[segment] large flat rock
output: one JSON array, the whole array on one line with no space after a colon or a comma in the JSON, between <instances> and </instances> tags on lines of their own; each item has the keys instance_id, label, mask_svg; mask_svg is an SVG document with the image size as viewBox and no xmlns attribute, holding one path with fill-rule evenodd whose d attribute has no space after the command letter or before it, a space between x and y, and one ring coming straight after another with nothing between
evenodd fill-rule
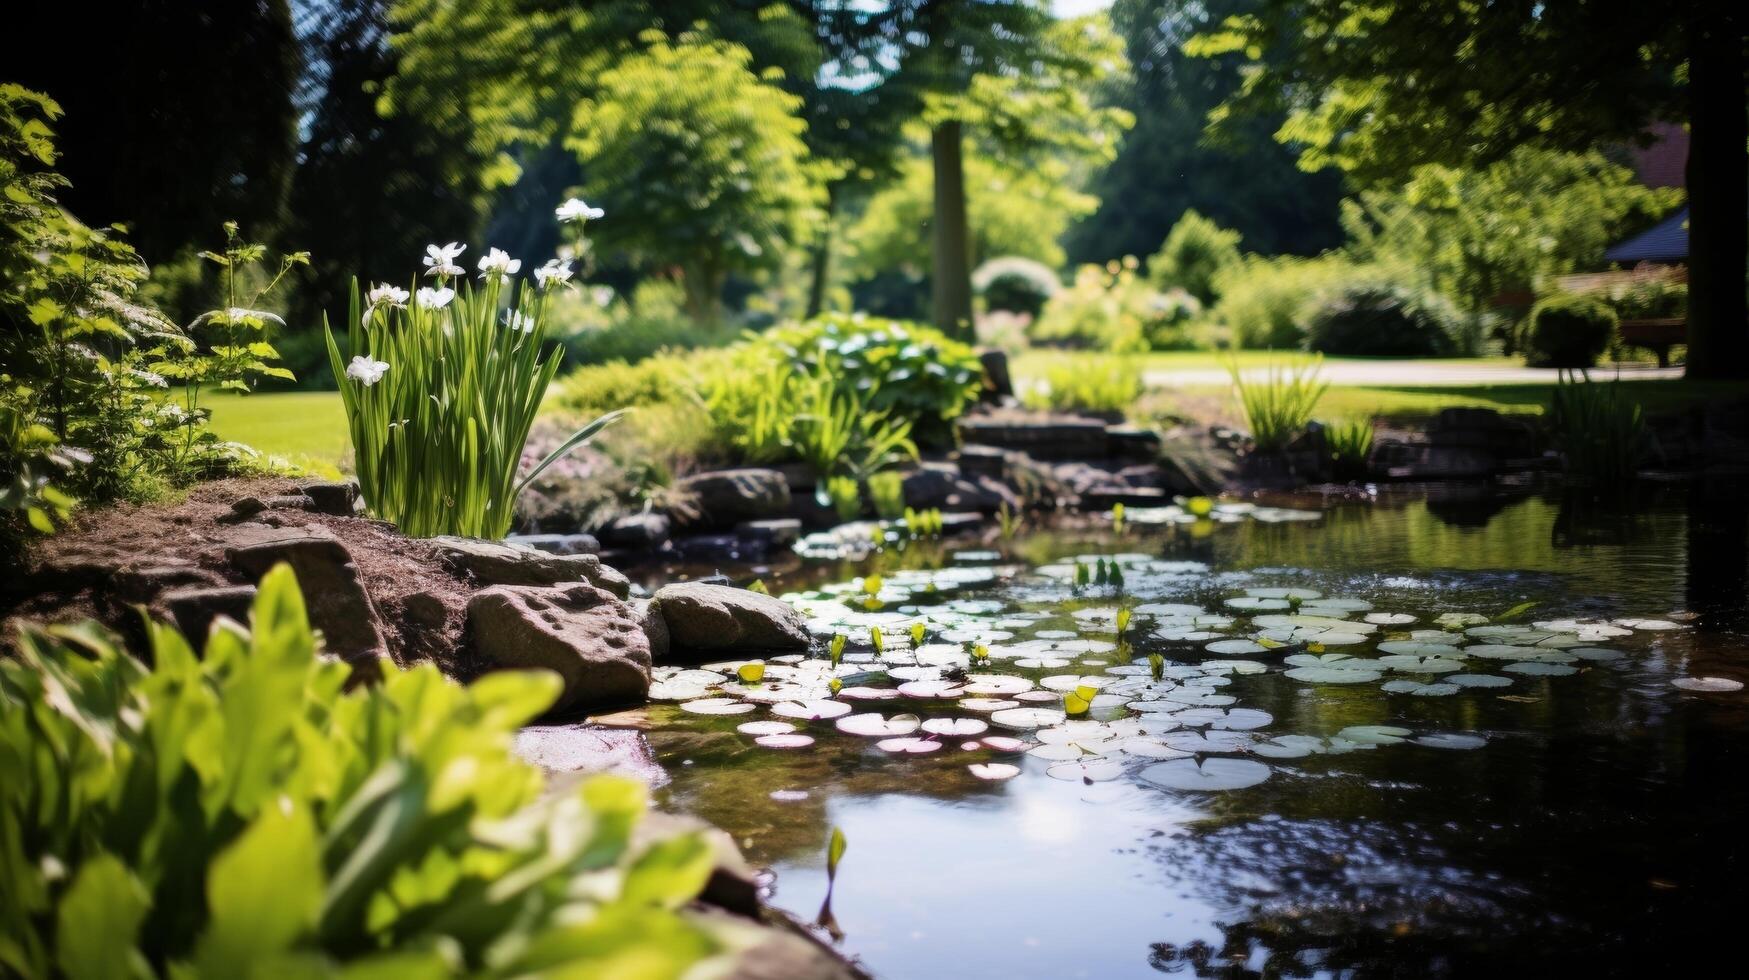
<instances>
[{"instance_id":1,"label":"large flat rock","mask_svg":"<svg viewBox=\"0 0 1749 980\"><path fill-rule=\"evenodd\" d=\"M565 684L553 712L640 703L647 695L652 664L649 644L638 611L612 594L585 582L555 587L499 585L482 590L469 600L467 630L473 649L484 663L495 669L547 669L557 673Z\"/></svg>"},{"instance_id":2,"label":"large flat rock","mask_svg":"<svg viewBox=\"0 0 1749 980\"><path fill-rule=\"evenodd\" d=\"M322 633L326 650L347 660L387 656L380 616L365 588L349 552L333 533L320 526L276 527L260 524L239 524L227 534L224 547L226 560L238 571L255 581L280 562L290 566L298 579L312 625Z\"/></svg>"},{"instance_id":3,"label":"large flat rock","mask_svg":"<svg viewBox=\"0 0 1749 980\"><path fill-rule=\"evenodd\" d=\"M675 652L761 652L806 650L811 642L804 618L787 603L767 595L723 585L681 582L661 588L650 601L650 612L660 616L668 634L670 648Z\"/></svg>"},{"instance_id":4,"label":"large flat rock","mask_svg":"<svg viewBox=\"0 0 1749 980\"><path fill-rule=\"evenodd\" d=\"M586 582L623 599L629 595L630 583L618 570L604 564L595 554L556 554L519 544L450 536L428 538L428 544L437 550L447 566L483 585L550 586L568 583Z\"/></svg>"}]
</instances>

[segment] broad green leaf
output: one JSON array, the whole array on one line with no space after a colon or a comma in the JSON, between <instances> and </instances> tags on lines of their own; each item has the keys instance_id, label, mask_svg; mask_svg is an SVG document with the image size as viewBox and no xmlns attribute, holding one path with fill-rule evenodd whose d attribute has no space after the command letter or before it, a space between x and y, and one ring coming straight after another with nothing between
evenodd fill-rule
<instances>
[{"instance_id":1,"label":"broad green leaf","mask_svg":"<svg viewBox=\"0 0 1749 980\"><path fill-rule=\"evenodd\" d=\"M837 868L847 848L847 840L841 828L835 825L831 830L827 852L827 871L829 880L835 878Z\"/></svg>"},{"instance_id":2,"label":"broad green leaf","mask_svg":"<svg viewBox=\"0 0 1749 980\"><path fill-rule=\"evenodd\" d=\"M242 976L259 957L285 952L313 928L324 897L324 880L316 832L309 812L284 798L269 804L241 836L214 860L206 878L211 919L198 947L197 962L207 976Z\"/></svg>"},{"instance_id":3,"label":"broad green leaf","mask_svg":"<svg viewBox=\"0 0 1749 980\"><path fill-rule=\"evenodd\" d=\"M71 980L108 980L112 978L150 975L150 970L136 946L136 935L152 903L145 887L117 857L103 853L83 863L56 911L56 963Z\"/></svg>"},{"instance_id":4,"label":"broad green leaf","mask_svg":"<svg viewBox=\"0 0 1749 980\"><path fill-rule=\"evenodd\" d=\"M641 854L627 871L621 891L622 900L633 905L654 905L669 909L676 909L697 897L712 873L715 863L712 848L701 834L682 834L657 843Z\"/></svg>"}]
</instances>

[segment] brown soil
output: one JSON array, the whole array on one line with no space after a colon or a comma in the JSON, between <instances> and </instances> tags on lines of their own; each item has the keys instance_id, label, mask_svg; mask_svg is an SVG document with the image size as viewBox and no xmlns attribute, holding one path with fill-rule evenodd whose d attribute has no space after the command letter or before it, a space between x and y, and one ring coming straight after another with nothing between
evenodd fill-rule
<instances>
[{"instance_id":1,"label":"brown soil","mask_svg":"<svg viewBox=\"0 0 1749 980\"><path fill-rule=\"evenodd\" d=\"M231 515L231 503L245 496L267 498L296 492L295 480L269 479L215 481L198 485L179 501L141 505L122 505L81 513L72 526L36 545L25 557L25 567L0 582L0 618L59 623L92 617L127 635L138 635L136 604L149 596L128 593L127 571L168 566L192 567L218 585L248 582L225 561L223 542L236 525L220 519ZM338 517L292 509L264 511L250 520L284 527L321 526L332 532L350 554L367 591L382 618L391 655L399 661L434 660L448 673L466 676L474 671L460 645L466 601L474 590L465 579L448 569L426 543L403 536L387 523L364 518ZM409 614L407 599L427 595L442 604L443 624ZM9 641L14 632L10 621L4 635Z\"/></svg>"}]
</instances>

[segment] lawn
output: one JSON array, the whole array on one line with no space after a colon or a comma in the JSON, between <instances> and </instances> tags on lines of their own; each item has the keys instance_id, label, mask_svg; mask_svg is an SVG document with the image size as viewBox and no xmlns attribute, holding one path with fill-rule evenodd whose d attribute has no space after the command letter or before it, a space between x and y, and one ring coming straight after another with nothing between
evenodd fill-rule
<instances>
[{"instance_id":1,"label":"lawn","mask_svg":"<svg viewBox=\"0 0 1749 980\"><path fill-rule=\"evenodd\" d=\"M268 454L283 457L290 463L323 472L339 469L342 463L350 464L351 449L344 409L337 392L287 392L246 395L208 394L201 403L212 410L211 429L223 439L244 443Z\"/></svg>"}]
</instances>

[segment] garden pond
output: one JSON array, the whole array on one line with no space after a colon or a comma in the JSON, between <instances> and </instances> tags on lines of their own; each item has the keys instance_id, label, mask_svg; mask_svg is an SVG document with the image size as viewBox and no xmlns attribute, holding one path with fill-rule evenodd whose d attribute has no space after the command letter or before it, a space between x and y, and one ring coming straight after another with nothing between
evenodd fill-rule
<instances>
[{"instance_id":1,"label":"garden pond","mask_svg":"<svg viewBox=\"0 0 1749 980\"><path fill-rule=\"evenodd\" d=\"M817 562L766 584L801 608L821 637L846 636L837 668L823 656L659 669L647 735L670 777L660 802L723 826L769 875L771 902L812 921L827 893L826 844L835 826L848 841L829 906L841 948L878 977L1346 976L1523 973L1553 968L1616 975L1728 957L1741 909L1749 713L1743 620L1746 570L1743 486L1700 484L1657 487L1628 509L1603 509L1548 494L1395 495L1369 502L1224 505L1202 520L1173 509L1127 514L1124 530L1042 530L993 546L919 543L854 563Z\"/></svg>"}]
</instances>

